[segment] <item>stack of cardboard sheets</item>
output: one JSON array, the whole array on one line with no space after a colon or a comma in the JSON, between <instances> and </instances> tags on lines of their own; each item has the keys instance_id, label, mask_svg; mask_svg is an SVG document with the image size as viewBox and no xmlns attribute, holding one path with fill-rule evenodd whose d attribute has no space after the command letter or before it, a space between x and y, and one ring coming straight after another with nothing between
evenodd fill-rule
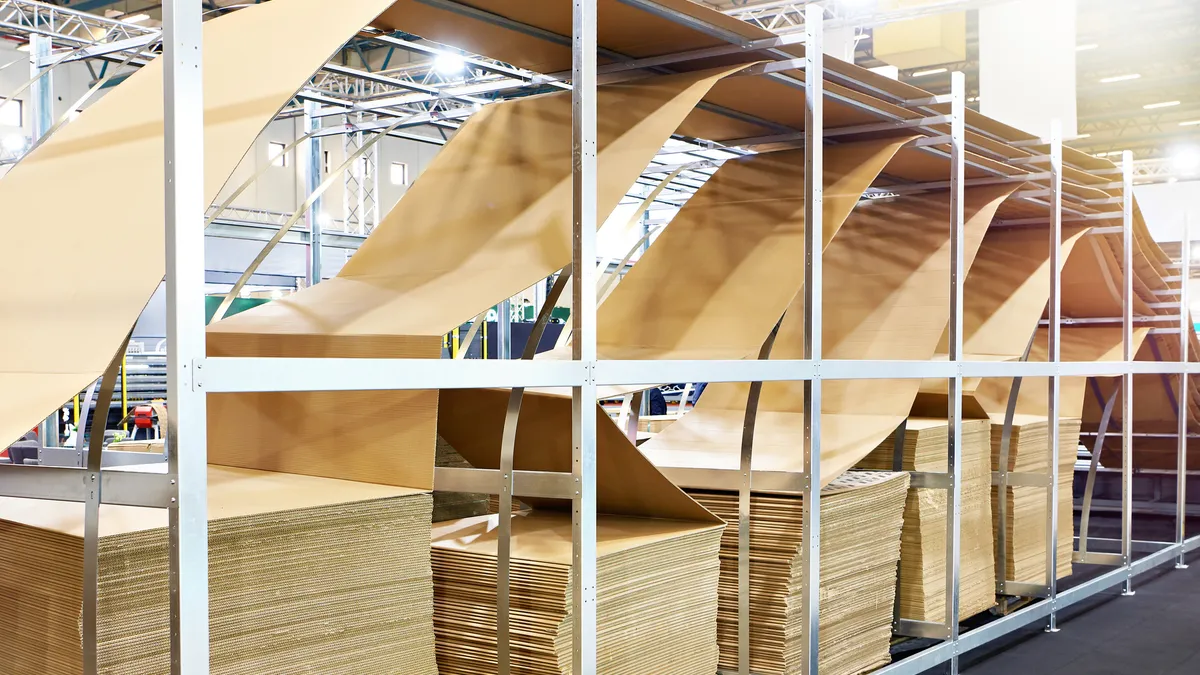
<instances>
[{"instance_id":1,"label":"stack of cardboard sheets","mask_svg":"<svg viewBox=\"0 0 1200 675\"><path fill-rule=\"evenodd\" d=\"M1007 488L1007 516L1005 546L1004 551L999 551L999 487L993 488L992 495L997 551L997 558L1002 552L1006 560L1006 579L1024 582L1044 582L1047 539L1047 489L1040 487L1011 487ZM1073 530L1073 472L1080 431L1080 418L1059 418L1059 448L1057 577L1061 578L1072 574ZM1008 461L1009 471L1048 474L1048 418L1029 415L1018 415L1014 418ZM992 470L999 470L1000 445L1003 425L992 423Z\"/></svg>"},{"instance_id":2,"label":"stack of cardboard sheets","mask_svg":"<svg viewBox=\"0 0 1200 675\"><path fill-rule=\"evenodd\" d=\"M960 556L960 620L982 612L995 605L995 574L991 508L990 423L986 420L964 420L962 424L962 466ZM909 488L905 510L899 576L899 614L901 618L942 623L946 617L946 536L947 492L937 488ZM902 468L906 471L946 473L949 427L946 419L914 418L907 419L902 448ZM891 469L896 449L894 433L858 466L870 469Z\"/></svg>"},{"instance_id":3,"label":"stack of cardboard sheets","mask_svg":"<svg viewBox=\"0 0 1200 675\"><path fill-rule=\"evenodd\" d=\"M902 520L909 475L903 473L849 472L836 479L821 492L820 665L821 675L853 675L872 670L888 663ZM803 502L799 496L754 493L751 498L751 671L765 675L788 675L801 672L801 661L806 650L805 632L802 622L802 543ZM728 523L721 545L721 589L718 627L722 670L737 670L738 497L736 493L687 490L694 498Z\"/></svg>"},{"instance_id":4,"label":"stack of cardboard sheets","mask_svg":"<svg viewBox=\"0 0 1200 675\"><path fill-rule=\"evenodd\" d=\"M209 547L211 672L222 675L255 675L306 672L373 675L381 673L436 674L433 644L431 576L428 545L431 499L427 491L223 467L209 467ZM37 571L32 574L0 575L0 616L9 617L9 637L0 642L0 670L7 675L78 675L83 672L81 632L84 510L81 504L6 498L0 501L0 568ZM98 652L100 672L145 675L170 672L167 511L103 505L100 519Z\"/></svg>"},{"instance_id":5,"label":"stack of cardboard sheets","mask_svg":"<svg viewBox=\"0 0 1200 675\"><path fill-rule=\"evenodd\" d=\"M717 668L718 553L722 524L600 515L597 527L597 649L601 672L610 675L711 675ZM572 527L569 513L535 509L511 516L511 662L514 673L571 673L572 637ZM443 523L434 528L432 560L436 611L437 658L440 675L477 675L497 672L497 624L496 613L498 514Z\"/></svg>"}]
</instances>

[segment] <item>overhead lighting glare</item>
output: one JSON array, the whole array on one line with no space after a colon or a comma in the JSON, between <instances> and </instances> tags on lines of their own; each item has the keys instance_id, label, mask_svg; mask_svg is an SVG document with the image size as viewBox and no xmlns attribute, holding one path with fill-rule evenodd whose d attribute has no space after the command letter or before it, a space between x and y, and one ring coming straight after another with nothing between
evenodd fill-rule
<instances>
[{"instance_id":1,"label":"overhead lighting glare","mask_svg":"<svg viewBox=\"0 0 1200 675\"><path fill-rule=\"evenodd\" d=\"M1090 43L1086 44L1081 44L1076 47L1077 52L1086 51L1097 49L1099 45L1095 43Z\"/></svg>"},{"instance_id":2,"label":"overhead lighting glare","mask_svg":"<svg viewBox=\"0 0 1200 675\"><path fill-rule=\"evenodd\" d=\"M434 60L434 67L440 72L444 74L451 75L460 73L465 69L466 65L465 59L459 55L451 53L439 53Z\"/></svg>"},{"instance_id":3,"label":"overhead lighting glare","mask_svg":"<svg viewBox=\"0 0 1200 675\"><path fill-rule=\"evenodd\" d=\"M1200 125L1200 120L1190 120L1192 121L1179 122L1179 126L1183 127Z\"/></svg>"},{"instance_id":4,"label":"overhead lighting glare","mask_svg":"<svg viewBox=\"0 0 1200 675\"><path fill-rule=\"evenodd\" d=\"M1092 136L1089 132L1084 134L1080 134L1076 136L1073 140L1080 140L1089 138Z\"/></svg>"},{"instance_id":5,"label":"overhead lighting glare","mask_svg":"<svg viewBox=\"0 0 1200 675\"><path fill-rule=\"evenodd\" d=\"M1109 77L1101 79L1099 83L1106 84L1139 79L1142 75L1135 73L1122 75Z\"/></svg>"},{"instance_id":6,"label":"overhead lighting glare","mask_svg":"<svg viewBox=\"0 0 1200 675\"><path fill-rule=\"evenodd\" d=\"M1171 155L1171 163L1178 172L1189 175L1196 173L1200 168L1200 149L1191 146L1178 149Z\"/></svg>"},{"instance_id":7,"label":"overhead lighting glare","mask_svg":"<svg viewBox=\"0 0 1200 675\"><path fill-rule=\"evenodd\" d=\"M26 140L24 136L19 134L9 134L0 141L0 146L6 151L10 153L19 153L25 150L26 146Z\"/></svg>"},{"instance_id":8,"label":"overhead lighting glare","mask_svg":"<svg viewBox=\"0 0 1200 675\"><path fill-rule=\"evenodd\" d=\"M139 23L147 20L151 17L145 13L138 13L123 17L121 20L127 23Z\"/></svg>"},{"instance_id":9,"label":"overhead lighting glare","mask_svg":"<svg viewBox=\"0 0 1200 675\"><path fill-rule=\"evenodd\" d=\"M978 102L981 98L977 96L975 97L970 97L965 100L969 103L972 102Z\"/></svg>"},{"instance_id":10,"label":"overhead lighting glare","mask_svg":"<svg viewBox=\"0 0 1200 675\"><path fill-rule=\"evenodd\" d=\"M1093 154L1096 157L1104 157L1117 156L1121 155L1125 151L1119 150L1115 151L1101 152Z\"/></svg>"},{"instance_id":11,"label":"overhead lighting glare","mask_svg":"<svg viewBox=\"0 0 1200 675\"><path fill-rule=\"evenodd\" d=\"M23 52L29 52L31 48L30 44L28 42L20 45L16 47L17 50Z\"/></svg>"},{"instance_id":12,"label":"overhead lighting glare","mask_svg":"<svg viewBox=\"0 0 1200 675\"><path fill-rule=\"evenodd\" d=\"M1143 108L1147 110L1164 108L1169 107L1180 105L1181 101L1168 101L1166 102L1162 102L1144 105Z\"/></svg>"},{"instance_id":13,"label":"overhead lighting glare","mask_svg":"<svg viewBox=\"0 0 1200 675\"><path fill-rule=\"evenodd\" d=\"M913 77L922 77L926 76L939 74L947 72L948 69L944 67L940 68L936 68L927 70L913 72L911 75Z\"/></svg>"}]
</instances>

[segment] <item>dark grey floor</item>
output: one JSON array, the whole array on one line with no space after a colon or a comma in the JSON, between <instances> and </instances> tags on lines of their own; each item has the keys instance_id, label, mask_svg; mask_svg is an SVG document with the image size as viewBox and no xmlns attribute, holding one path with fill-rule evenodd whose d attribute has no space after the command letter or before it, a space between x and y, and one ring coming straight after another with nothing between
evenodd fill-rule
<instances>
[{"instance_id":1,"label":"dark grey floor","mask_svg":"<svg viewBox=\"0 0 1200 675\"><path fill-rule=\"evenodd\" d=\"M1135 596L1121 598L1119 586L1060 612L1059 633L1047 634L1041 625L1031 626L963 656L959 662L963 675L1200 675L1200 554L1189 560L1191 568L1176 571L1171 563L1134 579ZM1172 527L1168 519L1135 519L1135 538L1170 540ZM1092 566L1077 566L1077 579L1065 580L1064 587L1106 571ZM1102 530L1114 529L1113 536L1119 536L1119 519L1112 523L1098 522ZM928 673L944 672L944 667Z\"/></svg>"}]
</instances>

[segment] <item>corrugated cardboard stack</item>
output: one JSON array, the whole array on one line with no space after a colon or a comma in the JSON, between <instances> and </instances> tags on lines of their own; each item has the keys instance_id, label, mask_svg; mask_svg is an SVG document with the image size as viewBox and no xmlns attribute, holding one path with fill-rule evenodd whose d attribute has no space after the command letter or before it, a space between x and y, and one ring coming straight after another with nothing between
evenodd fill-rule
<instances>
[{"instance_id":1,"label":"corrugated cardboard stack","mask_svg":"<svg viewBox=\"0 0 1200 675\"><path fill-rule=\"evenodd\" d=\"M212 673L223 675L311 672L372 675L401 672L434 675L432 585L427 541L432 498L427 491L223 467L209 467L210 636ZM7 627L16 632L0 643L0 670L7 675L77 675L83 672L81 632L83 549L83 505L5 498L0 501L0 565L7 569L33 569L36 574L0 576L0 616L15 618ZM100 672L153 675L170 671L167 511L103 505L100 521L98 647Z\"/></svg>"},{"instance_id":2,"label":"corrugated cardboard stack","mask_svg":"<svg viewBox=\"0 0 1200 675\"><path fill-rule=\"evenodd\" d=\"M1007 494L1007 518L1005 548L1007 580L1039 583L1045 579L1047 532L1047 489L1040 487L1010 487ZM1072 574L1073 530L1073 472L1080 431L1080 418L1059 418L1059 452L1057 569L1058 579ZM1028 415L1018 415L1014 418L1009 454L1009 471L1047 474L1048 436L1047 418ZM1003 424L992 424L992 470L999 470L1000 447ZM994 516L994 533L999 526L999 487L992 489L992 505ZM1001 554L997 533L997 557Z\"/></svg>"},{"instance_id":3,"label":"corrugated cardboard stack","mask_svg":"<svg viewBox=\"0 0 1200 675\"><path fill-rule=\"evenodd\" d=\"M716 620L719 540L723 528L720 524L600 515L597 528L597 658L605 675L709 675L715 671L717 657ZM512 515L511 564L511 662L514 673L571 673L572 524L569 513L537 510ZM432 559L434 572L438 669L441 675L497 673L496 577L497 573L498 514L454 521L434 528Z\"/></svg>"},{"instance_id":4,"label":"corrugated cardboard stack","mask_svg":"<svg viewBox=\"0 0 1200 675\"><path fill-rule=\"evenodd\" d=\"M987 610L995 604L995 575L991 504L990 427L988 420L963 420L962 425L962 467L960 557L960 618L966 618ZM899 575L900 617L921 621L944 622L946 594L946 491L938 488L910 488L906 502ZM907 419L903 440L902 468L907 471L947 472L948 428L947 419L915 418ZM893 465L896 439L894 434L858 466L871 469L890 469Z\"/></svg>"},{"instance_id":5,"label":"corrugated cardboard stack","mask_svg":"<svg viewBox=\"0 0 1200 675\"><path fill-rule=\"evenodd\" d=\"M888 663L902 520L908 477L905 473L848 472L822 490L821 509L820 666L822 675L850 675L869 671ZM751 670L764 675L790 675L799 671L806 644L802 616L802 540L803 502L799 496L753 493L751 501ZM722 540L719 633L722 669L737 670L738 502L737 493L688 490L695 499L729 523Z\"/></svg>"}]
</instances>

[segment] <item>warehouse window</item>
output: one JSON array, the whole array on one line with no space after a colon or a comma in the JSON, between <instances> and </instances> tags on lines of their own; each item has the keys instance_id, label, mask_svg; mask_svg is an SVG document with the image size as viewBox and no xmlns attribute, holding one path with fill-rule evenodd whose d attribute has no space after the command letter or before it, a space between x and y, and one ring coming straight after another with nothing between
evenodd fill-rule
<instances>
[{"instance_id":1,"label":"warehouse window","mask_svg":"<svg viewBox=\"0 0 1200 675\"><path fill-rule=\"evenodd\" d=\"M397 162L392 162L390 172L390 180L392 185L409 185L409 175L407 163Z\"/></svg>"},{"instance_id":2,"label":"warehouse window","mask_svg":"<svg viewBox=\"0 0 1200 675\"><path fill-rule=\"evenodd\" d=\"M270 142L268 145L268 157L274 167L288 167L288 157L285 151L287 146L283 143Z\"/></svg>"},{"instance_id":3,"label":"warehouse window","mask_svg":"<svg viewBox=\"0 0 1200 675\"><path fill-rule=\"evenodd\" d=\"M23 127L23 101L19 100L12 100L11 102L6 98L0 97L0 125L15 127Z\"/></svg>"}]
</instances>

